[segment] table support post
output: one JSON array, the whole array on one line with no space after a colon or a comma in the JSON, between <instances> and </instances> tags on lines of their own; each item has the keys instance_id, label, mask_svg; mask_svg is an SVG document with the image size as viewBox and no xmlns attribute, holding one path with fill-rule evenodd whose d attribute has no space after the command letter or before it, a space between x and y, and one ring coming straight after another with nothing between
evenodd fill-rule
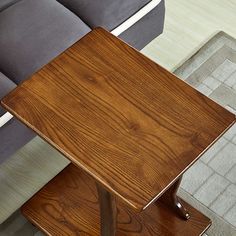
<instances>
[{"instance_id":1,"label":"table support post","mask_svg":"<svg viewBox=\"0 0 236 236\"><path fill-rule=\"evenodd\" d=\"M186 220L188 220L190 217L190 215L181 202L180 198L177 196L177 192L179 188L182 179L182 175L165 193L161 196L159 200L175 210L180 217Z\"/></svg>"},{"instance_id":2,"label":"table support post","mask_svg":"<svg viewBox=\"0 0 236 236\"><path fill-rule=\"evenodd\" d=\"M98 194L100 207L101 227L101 236L114 236L116 235L117 213L117 209L115 199L109 192L100 185L97 183L96 185Z\"/></svg>"}]
</instances>

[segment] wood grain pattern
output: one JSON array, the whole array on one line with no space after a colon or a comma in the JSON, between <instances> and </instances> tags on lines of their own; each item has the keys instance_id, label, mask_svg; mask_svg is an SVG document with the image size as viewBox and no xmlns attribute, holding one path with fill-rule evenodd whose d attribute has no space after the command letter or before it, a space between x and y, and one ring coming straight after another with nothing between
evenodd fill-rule
<instances>
[{"instance_id":1,"label":"wood grain pattern","mask_svg":"<svg viewBox=\"0 0 236 236\"><path fill-rule=\"evenodd\" d=\"M95 180L72 164L70 164L22 207L22 214L26 217L35 225L39 227L45 234L52 236L77 236L100 236L100 223L99 204ZM192 217L187 221L180 218L161 202L154 204L141 213L136 213L125 206L125 205L118 201L117 230L116 236L190 236L194 236L199 235L208 228L210 224L210 220L199 212L187 204Z\"/></svg>"},{"instance_id":2,"label":"wood grain pattern","mask_svg":"<svg viewBox=\"0 0 236 236\"><path fill-rule=\"evenodd\" d=\"M38 72L30 79L22 84L2 101L3 106L61 152L76 165L81 167L106 187L135 209L139 211L145 209L151 202L155 200L188 168L197 160L204 151L235 122L235 116L192 88L161 67L104 30L99 28L90 33Z\"/></svg>"}]
</instances>

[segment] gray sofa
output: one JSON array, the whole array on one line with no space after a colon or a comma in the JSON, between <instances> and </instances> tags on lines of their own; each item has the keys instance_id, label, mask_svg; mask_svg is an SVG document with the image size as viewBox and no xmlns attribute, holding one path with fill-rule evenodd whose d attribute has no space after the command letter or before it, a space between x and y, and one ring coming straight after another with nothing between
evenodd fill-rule
<instances>
[{"instance_id":1,"label":"gray sofa","mask_svg":"<svg viewBox=\"0 0 236 236\"><path fill-rule=\"evenodd\" d=\"M95 27L101 26L112 32L125 41L137 49L140 50L153 39L162 33L165 13L164 0L98 0L100 1L91 0L0 0L0 99L4 96L16 86L73 44ZM0 127L0 164L34 137L34 133L27 128L14 118ZM129 19L139 16L145 9L149 9L146 14L136 21L130 24ZM6 112L0 106L0 119ZM150 10L151 3L154 7ZM154 1L158 2L155 6Z\"/></svg>"}]
</instances>

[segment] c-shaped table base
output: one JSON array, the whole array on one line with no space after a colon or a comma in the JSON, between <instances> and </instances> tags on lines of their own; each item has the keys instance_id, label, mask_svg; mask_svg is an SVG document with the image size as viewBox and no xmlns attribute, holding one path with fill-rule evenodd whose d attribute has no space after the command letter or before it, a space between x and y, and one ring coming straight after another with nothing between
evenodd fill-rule
<instances>
[{"instance_id":1,"label":"c-shaped table base","mask_svg":"<svg viewBox=\"0 0 236 236\"><path fill-rule=\"evenodd\" d=\"M101 236L115 236L116 232L117 214L117 209L115 199L115 197L100 185L98 183L96 184L98 195L100 208L101 226Z\"/></svg>"},{"instance_id":2,"label":"c-shaped table base","mask_svg":"<svg viewBox=\"0 0 236 236\"><path fill-rule=\"evenodd\" d=\"M117 212L115 197L100 185L96 183L99 199L100 208L101 226L101 236L115 236L116 234ZM182 218L186 220L190 219L190 215L181 202L177 195L176 195L182 179L182 177L180 177L158 200L159 202L159 200L165 204L170 207ZM157 200L155 204L158 204Z\"/></svg>"},{"instance_id":3,"label":"c-shaped table base","mask_svg":"<svg viewBox=\"0 0 236 236\"><path fill-rule=\"evenodd\" d=\"M181 202L181 201L177 195L177 192L179 188L182 179L182 175L165 193L161 196L159 200L163 202L165 204L170 207L182 218L186 220L188 220L190 217L190 215L186 209Z\"/></svg>"}]
</instances>

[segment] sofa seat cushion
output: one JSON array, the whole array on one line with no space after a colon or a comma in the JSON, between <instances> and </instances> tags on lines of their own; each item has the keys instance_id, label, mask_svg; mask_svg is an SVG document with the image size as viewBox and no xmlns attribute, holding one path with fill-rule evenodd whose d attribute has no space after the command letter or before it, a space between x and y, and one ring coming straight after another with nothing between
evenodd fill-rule
<instances>
[{"instance_id":1,"label":"sofa seat cushion","mask_svg":"<svg viewBox=\"0 0 236 236\"><path fill-rule=\"evenodd\" d=\"M16 87L16 84L14 83L8 78L3 74L0 71L0 100L12 90ZM4 114L5 114L6 111L0 106L0 117Z\"/></svg>"},{"instance_id":2,"label":"sofa seat cushion","mask_svg":"<svg viewBox=\"0 0 236 236\"><path fill-rule=\"evenodd\" d=\"M77 15L87 24L92 28L99 26L104 28L110 31L127 19L150 1L151 0L98 0L100 1L94 0L57 0L60 2L72 11Z\"/></svg>"},{"instance_id":3,"label":"sofa seat cushion","mask_svg":"<svg viewBox=\"0 0 236 236\"><path fill-rule=\"evenodd\" d=\"M78 18L78 17L55 0L42 0L38 1L32 0L22 0L0 13L0 70L17 84L31 75L69 47L83 36L90 31L90 28Z\"/></svg>"},{"instance_id":4,"label":"sofa seat cushion","mask_svg":"<svg viewBox=\"0 0 236 236\"><path fill-rule=\"evenodd\" d=\"M4 10L18 1L21 1L19 0L0 0L0 11L3 11Z\"/></svg>"},{"instance_id":5,"label":"sofa seat cushion","mask_svg":"<svg viewBox=\"0 0 236 236\"><path fill-rule=\"evenodd\" d=\"M6 159L16 152L16 151L32 139L35 135L31 130L26 127L20 122L14 118L4 125L5 126L0 127L0 164ZM8 93L17 86L13 82L0 72L0 100ZM0 120L2 115L6 112L1 106L0 109Z\"/></svg>"}]
</instances>

